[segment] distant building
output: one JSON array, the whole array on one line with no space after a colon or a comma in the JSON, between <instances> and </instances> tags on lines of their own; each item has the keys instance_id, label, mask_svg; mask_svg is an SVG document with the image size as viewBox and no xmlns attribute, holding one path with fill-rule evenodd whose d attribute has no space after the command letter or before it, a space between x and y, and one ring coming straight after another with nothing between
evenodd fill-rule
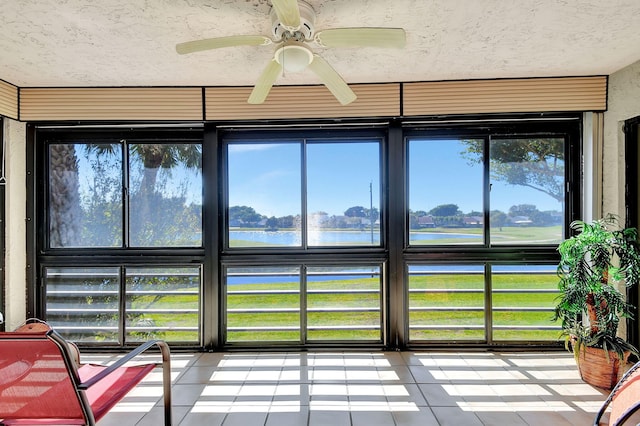
<instances>
[{"instance_id":1,"label":"distant building","mask_svg":"<svg viewBox=\"0 0 640 426\"><path fill-rule=\"evenodd\" d=\"M509 218L509 219L513 225L518 226L528 226L532 224L533 223L531 219L527 216L516 216Z\"/></svg>"},{"instance_id":2,"label":"distant building","mask_svg":"<svg viewBox=\"0 0 640 426\"><path fill-rule=\"evenodd\" d=\"M418 227L421 228L435 228L436 226L432 216L428 215L429 216L421 216L417 218Z\"/></svg>"},{"instance_id":3,"label":"distant building","mask_svg":"<svg viewBox=\"0 0 640 426\"><path fill-rule=\"evenodd\" d=\"M482 226L483 222L483 218L480 216L466 216L464 217L463 218L463 225L469 227L478 227Z\"/></svg>"}]
</instances>

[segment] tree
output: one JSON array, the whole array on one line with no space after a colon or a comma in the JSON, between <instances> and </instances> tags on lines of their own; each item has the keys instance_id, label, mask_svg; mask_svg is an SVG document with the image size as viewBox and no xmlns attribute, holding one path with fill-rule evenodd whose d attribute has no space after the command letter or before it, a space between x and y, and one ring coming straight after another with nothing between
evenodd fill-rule
<instances>
[{"instance_id":1,"label":"tree","mask_svg":"<svg viewBox=\"0 0 640 426\"><path fill-rule=\"evenodd\" d=\"M229 222L238 222L242 224L254 225L261 221L263 217L255 211L252 207L246 206L233 206L229 208Z\"/></svg>"},{"instance_id":2,"label":"tree","mask_svg":"<svg viewBox=\"0 0 640 426\"><path fill-rule=\"evenodd\" d=\"M294 228L295 224L295 220L294 216L290 215L286 216L285 216L278 218L278 227L283 228Z\"/></svg>"},{"instance_id":3,"label":"tree","mask_svg":"<svg viewBox=\"0 0 640 426\"><path fill-rule=\"evenodd\" d=\"M371 220L371 223L374 223L379 217L379 213L378 209L374 207L373 209L365 209L365 217Z\"/></svg>"},{"instance_id":4,"label":"tree","mask_svg":"<svg viewBox=\"0 0 640 426\"><path fill-rule=\"evenodd\" d=\"M202 161L201 148L200 144L138 144L130 144L130 153L139 158L144 168L140 188L141 194L149 193L154 191L158 173L160 169L170 170L179 165L194 169L201 169L202 165Z\"/></svg>"},{"instance_id":5,"label":"tree","mask_svg":"<svg viewBox=\"0 0 640 426\"><path fill-rule=\"evenodd\" d=\"M344 213L345 216L350 217L369 217L365 208L361 206L355 206L347 209Z\"/></svg>"},{"instance_id":6,"label":"tree","mask_svg":"<svg viewBox=\"0 0 640 426\"><path fill-rule=\"evenodd\" d=\"M130 168L134 171L134 166L143 167L137 169L141 174L139 185L131 189L131 204L136 207L131 216L131 229L133 238L138 235L152 237L157 233L155 226L159 219L158 200L165 197L158 185L158 176L161 170L167 172L167 178L171 177L171 171L179 166L189 169L201 169L202 165L201 144L182 144L156 143L149 144L145 143L134 143L129 145L129 152L132 160ZM160 181L161 185L166 184L166 180Z\"/></svg>"},{"instance_id":7,"label":"tree","mask_svg":"<svg viewBox=\"0 0 640 426\"><path fill-rule=\"evenodd\" d=\"M461 213L458 206L455 204L444 204L435 207L429 211L430 215L443 217L446 216L455 216Z\"/></svg>"},{"instance_id":8,"label":"tree","mask_svg":"<svg viewBox=\"0 0 640 426\"><path fill-rule=\"evenodd\" d=\"M186 188L182 189L183 193L177 197L166 197L164 190L173 170L179 166L194 170L202 170L202 144L194 143L124 143L128 149L130 161L129 170L129 199L131 208L129 227L133 245L154 245L160 242L167 243L167 235L163 231L166 212L171 223L177 223L186 218L181 217L187 207L180 205L180 200L185 201ZM122 155L122 144L112 143L86 144L87 153L93 154L97 157L108 155ZM161 170L167 174L167 178L158 182L158 176ZM167 212L162 210L172 205L174 210ZM165 199L176 198L168 204L164 204ZM201 213L190 222L201 220ZM177 240L174 235L172 239Z\"/></svg>"},{"instance_id":9,"label":"tree","mask_svg":"<svg viewBox=\"0 0 640 426\"><path fill-rule=\"evenodd\" d=\"M278 227L278 219L274 216L271 217L267 219L265 224L267 229L277 229Z\"/></svg>"},{"instance_id":10,"label":"tree","mask_svg":"<svg viewBox=\"0 0 640 426\"><path fill-rule=\"evenodd\" d=\"M495 210L490 212L490 225L493 227L498 227L500 231L502 231L502 227L507 223L507 216L504 212L497 210Z\"/></svg>"},{"instance_id":11,"label":"tree","mask_svg":"<svg viewBox=\"0 0 640 426\"><path fill-rule=\"evenodd\" d=\"M49 189L50 201L49 217L50 223L50 243L52 247L68 247L77 246L81 239L80 231L81 215L78 169L78 162L74 144L52 144L49 151L50 179Z\"/></svg>"},{"instance_id":12,"label":"tree","mask_svg":"<svg viewBox=\"0 0 640 426\"><path fill-rule=\"evenodd\" d=\"M561 203L564 199L564 141L560 138L543 138L539 139L505 139L492 141L490 156L492 178L513 185L525 186L548 195ZM484 140L463 140L467 147L462 154L469 162L482 164L484 156Z\"/></svg>"},{"instance_id":13,"label":"tree","mask_svg":"<svg viewBox=\"0 0 640 426\"><path fill-rule=\"evenodd\" d=\"M536 226L545 226L554 224L554 219L553 215L549 212L544 212L536 211L530 215L530 219L532 220L532 224Z\"/></svg>"},{"instance_id":14,"label":"tree","mask_svg":"<svg viewBox=\"0 0 640 426\"><path fill-rule=\"evenodd\" d=\"M515 205L509 208L509 217L522 216L530 217L539 212L536 206L531 204L523 204L519 205Z\"/></svg>"}]
</instances>

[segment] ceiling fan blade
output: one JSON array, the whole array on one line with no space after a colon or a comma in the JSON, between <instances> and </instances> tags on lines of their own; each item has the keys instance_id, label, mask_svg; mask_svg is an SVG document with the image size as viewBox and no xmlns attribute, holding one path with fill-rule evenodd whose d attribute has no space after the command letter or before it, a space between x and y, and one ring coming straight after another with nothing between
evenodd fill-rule
<instances>
[{"instance_id":1,"label":"ceiling fan blade","mask_svg":"<svg viewBox=\"0 0 640 426\"><path fill-rule=\"evenodd\" d=\"M272 40L267 37L258 35L238 35L234 36L230 36L213 38L191 41L177 44L176 49L177 53L184 54L213 49L238 46L253 46L268 45L272 43Z\"/></svg>"},{"instance_id":2,"label":"ceiling fan blade","mask_svg":"<svg viewBox=\"0 0 640 426\"><path fill-rule=\"evenodd\" d=\"M324 59L317 55L314 55L314 60L307 66L317 75L318 75L324 84L342 105L346 105L354 101L357 97L351 89L336 71Z\"/></svg>"},{"instance_id":3,"label":"ceiling fan blade","mask_svg":"<svg viewBox=\"0 0 640 426\"><path fill-rule=\"evenodd\" d=\"M279 20L287 30L294 31L298 29L301 25L300 12L297 0L272 0L273 7Z\"/></svg>"},{"instance_id":4,"label":"ceiling fan blade","mask_svg":"<svg viewBox=\"0 0 640 426\"><path fill-rule=\"evenodd\" d=\"M365 27L361 28L343 28L329 29L316 33L314 38L316 42L325 47L380 47L401 48L405 46L406 39L404 29L400 28L386 28Z\"/></svg>"},{"instance_id":5,"label":"ceiling fan blade","mask_svg":"<svg viewBox=\"0 0 640 426\"><path fill-rule=\"evenodd\" d=\"M260 104L264 102L272 87L278 77L282 71L282 66L273 58L268 64L258 79L247 101L250 104Z\"/></svg>"}]
</instances>

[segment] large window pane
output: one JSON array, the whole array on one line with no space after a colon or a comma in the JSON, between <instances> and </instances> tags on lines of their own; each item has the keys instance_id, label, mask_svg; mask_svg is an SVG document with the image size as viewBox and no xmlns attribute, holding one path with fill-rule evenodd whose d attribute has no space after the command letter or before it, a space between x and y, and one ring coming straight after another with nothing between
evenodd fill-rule
<instances>
[{"instance_id":1,"label":"large window pane","mask_svg":"<svg viewBox=\"0 0 640 426\"><path fill-rule=\"evenodd\" d=\"M521 139L493 139L490 143L491 207L491 244L540 244L557 245L563 238L565 182L564 138L523 138Z\"/></svg>"},{"instance_id":2,"label":"large window pane","mask_svg":"<svg viewBox=\"0 0 640 426\"><path fill-rule=\"evenodd\" d=\"M202 242L202 185L201 144L138 143L129 145L130 181L130 245L136 247L200 246Z\"/></svg>"},{"instance_id":3,"label":"large window pane","mask_svg":"<svg viewBox=\"0 0 640 426\"><path fill-rule=\"evenodd\" d=\"M200 306L200 271L198 267L188 268L126 268L126 322L125 326L127 342L155 339L177 342L199 342Z\"/></svg>"},{"instance_id":4,"label":"large window pane","mask_svg":"<svg viewBox=\"0 0 640 426\"><path fill-rule=\"evenodd\" d=\"M453 140L410 139L408 145L409 201L409 225L410 229L409 244L413 246L427 245L478 244L483 242L483 173L481 155L479 162L473 148L478 145L482 146L483 140Z\"/></svg>"},{"instance_id":5,"label":"large window pane","mask_svg":"<svg viewBox=\"0 0 640 426\"><path fill-rule=\"evenodd\" d=\"M171 342L198 343L200 326L200 267L188 267L154 268L149 267L123 268L126 282L124 307L121 301L121 268L84 268L74 267L45 269L46 301L46 316L48 321L68 339L82 342L129 343L157 338ZM119 338L124 332L124 342Z\"/></svg>"},{"instance_id":6,"label":"large window pane","mask_svg":"<svg viewBox=\"0 0 640 426\"><path fill-rule=\"evenodd\" d=\"M482 340L486 339L485 328L485 302L484 265L409 265L408 270L409 293L408 297L409 311L409 330L410 340L453 341L476 340Z\"/></svg>"},{"instance_id":7,"label":"large window pane","mask_svg":"<svg viewBox=\"0 0 640 426\"><path fill-rule=\"evenodd\" d=\"M493 340L530 341L556 341L560 338L561 332L560 324L551 322L558 295L558 288L557 265L492 265L492 316Z\"/></svg>"},{"instance_id":8,"label":"large window pane","mask_svg":"<svg viewBox=\"0 0 640 426\"><path fill-rule=\"evenodd\" d=\"M45 268L46 305L46 319L60 333L66 338L73 341L92 342L119 342L120 302L119 290L120 284L119 268Z\"/></svg>"},{"instance_id":9,"label":"large window pane","mask_svg":"<svg viewBox=\"0 0 640 426\"><path fill-rule=\"evenodd\" d=\"M338 143L307 143L307 204L308 246L380 245L380 224L379 220L380 204L379 183L380 173L379 142L366 142L354 143L345 141Z\"/></svg>"},{"instance_id":10,"label":"large window pane","mask_svg":"<svg viewBox=\"0 0 640 426\"><path fill-rule=\"evenodd\" d=\"M302 242L300 218L301 214L301 145L297 143L282 144L270 143L239 143L228 145L228 228L228 247L261 247L300 246Z\"/></svg>"},{"instance_id":11,"label":"large window pane","mask_svg":"<svg viewBox=\"0 0 640 426\"><path fill-rule=\"evenodd\" d=\"M49 144L49 236L50 246L54 248L89 247L122 247L123 224L122 215L122 149L120 144L101 143L89 144L80 143L74 144Z\"/></svg>"},{"instance_id":12,"label":"large window pane","mask_svg":"<svg viewBox=\"0 0 640 426\"><path fill-rule=\"evenodd\" d=\"M307 288L307 334L308 340L371 340L378 341L382 340L381 327L382 314L381 309L381 275L379 266L363 266L359 267L308 267L306 276Z\"/></svg>"},{"instance_id":13,"label":"large window pane","mask_svg":"<svg viewBox=\"0 0 640 426\"><path fill-rule=\"evenodd\" d=\"M245 268L227 268L226 273L226 342L285 341L301 341L300 324L300 267L247 267Z\"/></svg>"}]
</instances>

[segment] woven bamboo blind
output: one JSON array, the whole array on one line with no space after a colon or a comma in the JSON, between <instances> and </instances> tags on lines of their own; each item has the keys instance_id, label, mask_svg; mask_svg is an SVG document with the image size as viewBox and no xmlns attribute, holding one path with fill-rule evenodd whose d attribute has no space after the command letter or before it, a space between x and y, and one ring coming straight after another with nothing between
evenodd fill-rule
<instances>
[{"instance_id":1,"label":"woven bamboo blind","mask_svg":"<svg viewBox=\"0 0 640 426\"><path fill-rule=\"evenodd\" d=\"M14 119L18 119L18 88L10 84L0 80L0 115L2 115Z\"/></svg>"},{"instance_id":2,"label":"woven bamboo blind","mask_svg":"<svg viewBox=\"0 0 640 426\"><path fill-rule=\"evenodd\" d=\"M400 115L400 86L397 82L388 84L373 84L351 85L351 89L356 93L357 99L349 105L341 106L325 86L283 86L273 87L265 102L259 105L253 105L246 103L252 88L223 87L206 88L205 92L206 120L272 119L283 118L322 118L396 116Z\"/></svg>"},{"instance_id":3,"label":"woven bamboo blind","mask_svg":"<svg viewBox=\"0 0 640 426\"><path fill-rule=\"evenodd\" d=\"M26 121L41 120L202 120L202 88L22 88L20 94L20 109L21 119Z\"/></svg>"},{"instance_id":4,"label":"woven bamboo blind","mask_svg":"<svg viewBox=\"0 0 640 426\"><path fill-rule=\"evenodd\" d=\"M595 111L606 111L607 77L603 76L589 77L543 78L491 80L449 81L439 82L409 83L403 84L403 116L412 116L446 114L532 112Z\"/></svg>"}]
</instances>

